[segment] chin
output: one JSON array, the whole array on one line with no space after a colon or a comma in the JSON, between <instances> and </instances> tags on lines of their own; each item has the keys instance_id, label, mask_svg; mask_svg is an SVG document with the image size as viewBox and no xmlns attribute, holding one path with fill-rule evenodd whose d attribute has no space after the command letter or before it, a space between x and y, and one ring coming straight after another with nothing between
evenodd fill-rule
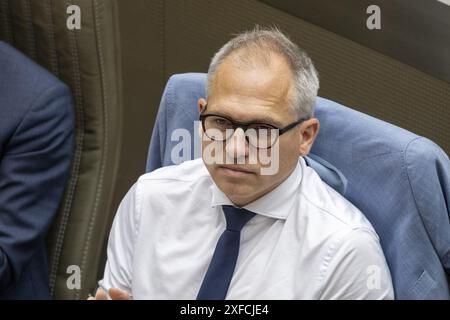
<instances>
[{"instance_id":1,"label":"chin","mask_svg":"<svg viewBox=\"0 0 450 320\"><path fill-rule=\"evenodd\" d=\"M224 182L220 183L220 188L228 195L233 195L237 196L239 195L247 197L254 193L255 193L256 190L251 186L241 183L234 183L226 181L222 181Z\"/></svg>"},{"instance_id":2,"label":"chin","mask_svg":"<svg viewBox=\"0 0 450 320\"><path fill-rule=\"evenodd\" d=\"M248 199L252 199L261 190L258 190L251 186L243 184L239 184L226 182L221 182L223 183L218 184L218 186L221 190L221 191L227 195L227 197L235 203L240 202L244 202Z\"/></svg>"}]
</instances>

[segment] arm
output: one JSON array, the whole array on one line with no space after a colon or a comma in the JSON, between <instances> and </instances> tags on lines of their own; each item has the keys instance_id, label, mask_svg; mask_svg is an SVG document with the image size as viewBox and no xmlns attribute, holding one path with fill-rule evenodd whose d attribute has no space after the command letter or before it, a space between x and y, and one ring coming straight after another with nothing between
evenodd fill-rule
<instances>
[{"instance_id":1,"label":"arm","mask_svg":"<svg viewBox=\"0 0 450 320\"><path fill-rule=\"evenodd\" d=\"M136 219L137 214L136 201L137 184L135 184L128 192L122 201L119 207L114 220L109 237L107 251L107 259L103 279L99 281L100 289L97 291L96 298L100 300L106 298L100 291L108 291L113 299L115 299L114 294L111 294L111 289L118 291L118 295L122 295L124 299L131 297L132 289L132 276L133 260L134 244L137 230L138 219Z\"/></svg>"},{"instance_id":2,"label":"arm","mask_svg":"<svg viewBox=\"0 0 450 320\"><path fill-rule=\"evenodd\" d=\"M35 254L35 248L43 242L47 231L57 211L69 173L70 163L73 150L73 115L72 102L69 90L64 85L56 85L37 97L6 144L0 159L0 293L12 285L20 276L23 269Z\"/></svg>"}]
</instances>

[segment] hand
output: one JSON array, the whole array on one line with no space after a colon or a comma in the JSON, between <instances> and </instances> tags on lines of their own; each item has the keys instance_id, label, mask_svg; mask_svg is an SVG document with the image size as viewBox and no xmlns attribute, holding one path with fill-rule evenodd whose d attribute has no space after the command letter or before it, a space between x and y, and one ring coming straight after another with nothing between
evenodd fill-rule
<instances>
[{"instance_id":1,"label":"hand","mask_svg":"<svg viewBox=\"0 0 450 320\"><path fill-rule=\"evenodd\" d=\"M131 299L131 295L125 291L118 288L112 288L108 290L109 295L112 300L129 300ZM106 293L103 289L99 288L96 293L95 297L90 297L86 300L108 300L108 297Z\"/></svg>"}]
</instances>

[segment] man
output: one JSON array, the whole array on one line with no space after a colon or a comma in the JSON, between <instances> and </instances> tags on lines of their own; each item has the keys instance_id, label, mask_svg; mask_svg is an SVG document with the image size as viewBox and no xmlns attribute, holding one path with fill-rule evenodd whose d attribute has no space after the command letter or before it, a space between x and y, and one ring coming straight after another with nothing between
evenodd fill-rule
<instances>
[{"instance_id":1,"label":"man","mask_svg":"<svg viewBox=\"0 0 450 320\"><path fill-rule=\"evenodd\" d=\"M74 118L72 100L69 89L55 77L6 43L0 42L0 299L49 299L48 274L46 256L45 235L57 211L69 173L74 141Z\"/></svg>"},{"instance_id":2,"label":"man","mask_svg":"<svg viewBox=\"0 0 450 320\"><path fill-rule=\"evenodd\" d=\"M276 29L257 29L236 36L218 51L212 61L208 73L208 99L199 99L202 141L202 159L160 169L141 177L122 201L113 225L108 246L108 262L95 299L105 299L108 293L112 299L277 299L393 299L393 291L389 271L375 231L360 211L321 180L302 158L309 153L319 129L319 121L313 117L313 108L319 85L317 73L307 55Z\"/></svg>"}]
</instances>

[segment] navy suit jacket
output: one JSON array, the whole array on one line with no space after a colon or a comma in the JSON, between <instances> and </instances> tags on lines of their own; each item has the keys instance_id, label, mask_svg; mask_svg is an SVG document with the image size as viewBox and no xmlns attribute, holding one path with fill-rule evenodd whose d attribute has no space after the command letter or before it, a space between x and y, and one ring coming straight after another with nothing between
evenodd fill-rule
<instances>
[{"instance_id":1,"label":"navy suit jacket","mask_svg":"<svg viewBox=\"0 0 450 320\"><path fill-rule=\"evenodd\" d=\"M55 77L6 43L0 42L0 299L45 299L49 297L48 278L48 270L46 257L45 236L59 206L69 174L74 142L74 118L72 100L69 89Z\"/></svg>"}]
</instances>

